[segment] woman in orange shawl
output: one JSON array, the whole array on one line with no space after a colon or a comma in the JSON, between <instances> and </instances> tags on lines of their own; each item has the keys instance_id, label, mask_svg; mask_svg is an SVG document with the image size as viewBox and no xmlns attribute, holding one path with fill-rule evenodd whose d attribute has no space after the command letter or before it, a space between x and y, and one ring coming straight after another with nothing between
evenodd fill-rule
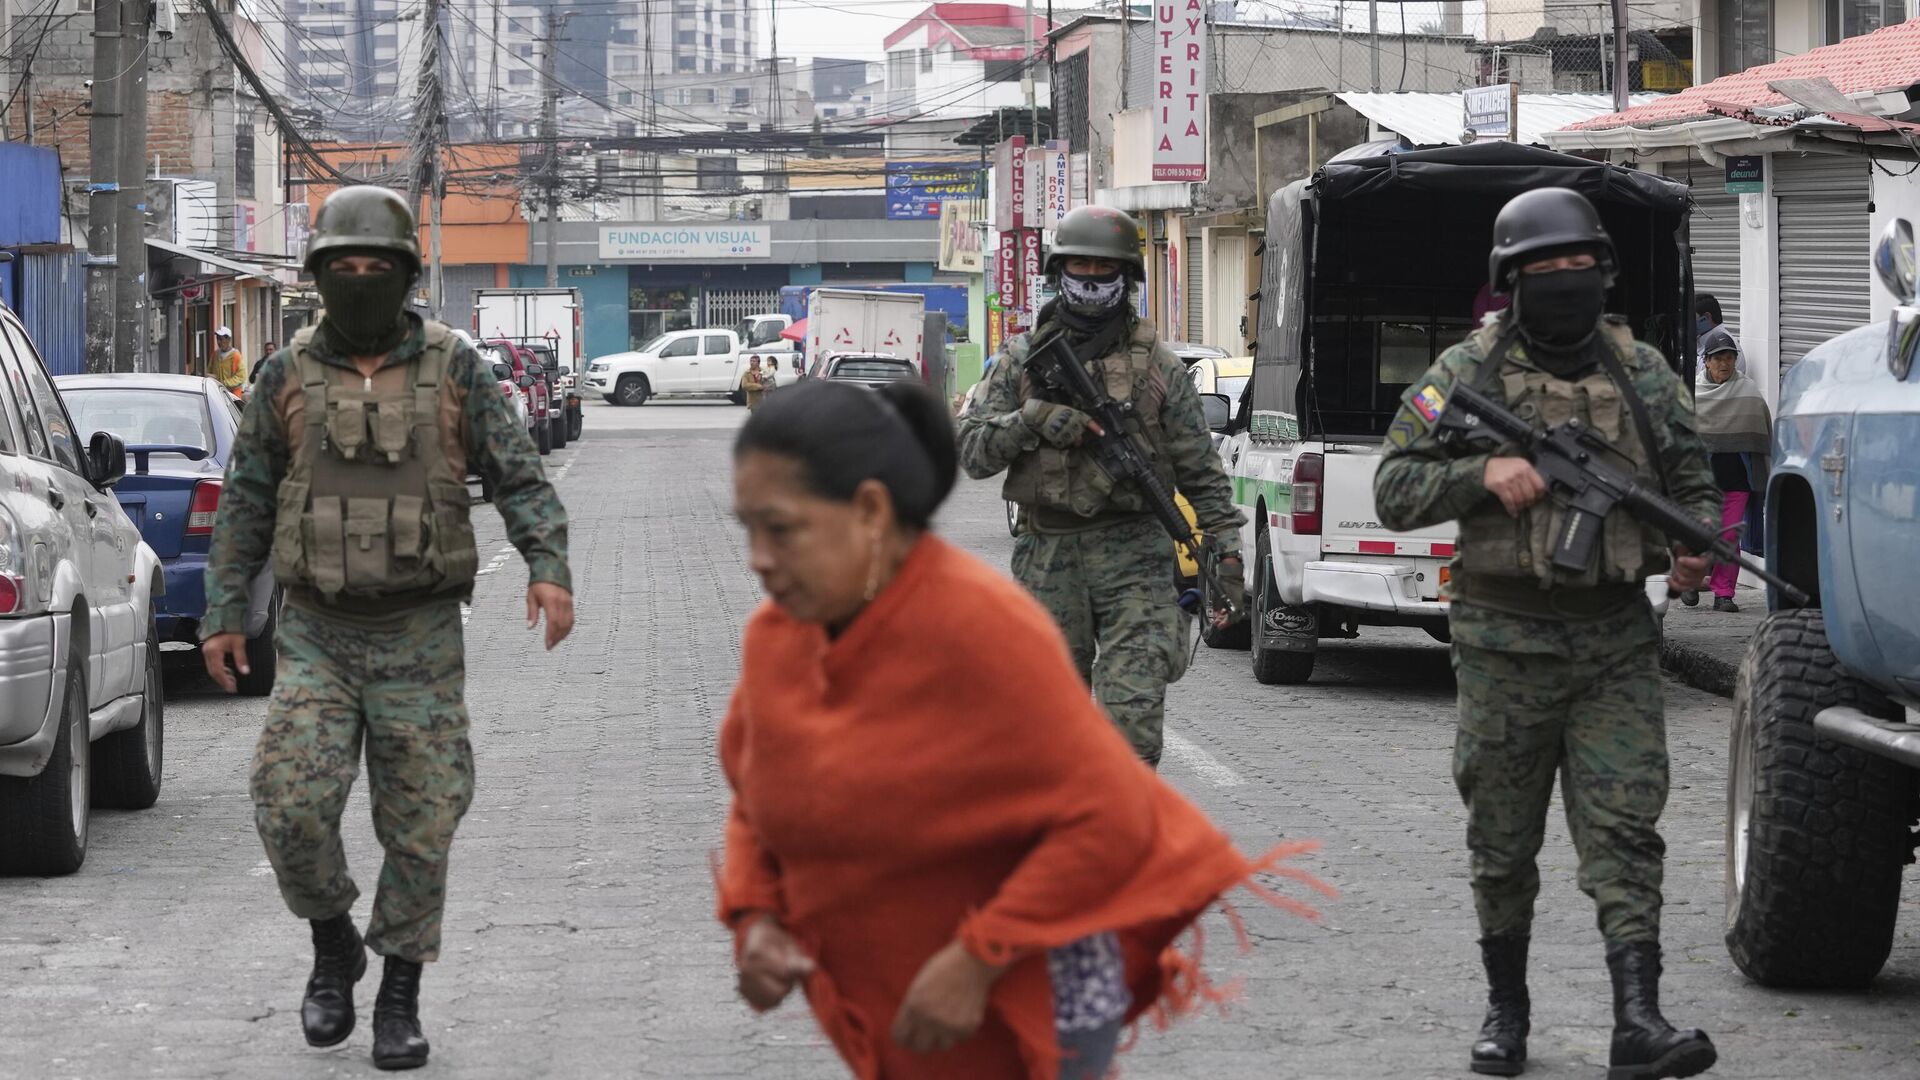
<instances>
[{"instance_id":1,"label":"woman in orange shawl","mask_svg":"<svg viewBox=\"0 0 1920 1080\"><path fill-rule=\"evenodd\" d=\"M720 736L720 757L735 794L719 873L719 917L735 931L740 992L756 1010L772 1009L800 984L821 1026L860 1080L1103 1077L1123 1024L1151 1009L1186 1006L1208 991L1196 965L1169 947L1206 907L1257 869L1195 808L1141 763L1091 698L1048 615L1015 584L928 532L930 517L955 484L955 438L943 405L922 388L901 383L876 392L819 380L774 397L749 418L735 445L736 512L749 532L751 566L770 596L746 626L741 677Z\"/></svg>"}]
</instances>

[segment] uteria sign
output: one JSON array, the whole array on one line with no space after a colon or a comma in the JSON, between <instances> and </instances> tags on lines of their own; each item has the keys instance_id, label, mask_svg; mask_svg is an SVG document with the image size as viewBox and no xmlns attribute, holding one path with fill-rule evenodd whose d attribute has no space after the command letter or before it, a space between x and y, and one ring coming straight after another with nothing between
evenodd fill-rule
<instances>
[{"instance_id":1,"label":"uteria sign","mask_svg":"<svg viewBox=\"0 0 1920 1080\"><path fill-rule=\"evenodd\" d=\"M602 226L599 233L599 257L604 260L637 261L708 260L757 260L771 258L770 226L727 223L709 226L659 224Z\"/></svg>"},{"instance_id":2,"label":"uteria sign","mask_svg":"<svg viewBox=\"0 0 1920 1080\"><path fill-rule=\"evenodd\" d=\"M1158 0L1155 5L1152 131L1154 146L1151 162L1152 181L1198 182L1206 180L1206 8L1201 0Z\"/></svg>"}]
</instances>

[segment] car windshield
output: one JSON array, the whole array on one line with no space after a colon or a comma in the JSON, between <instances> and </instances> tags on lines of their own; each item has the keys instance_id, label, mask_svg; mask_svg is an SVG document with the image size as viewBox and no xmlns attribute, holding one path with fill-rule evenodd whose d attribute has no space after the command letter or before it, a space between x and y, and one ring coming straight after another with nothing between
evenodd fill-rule
<instances>
[{"instance_id":1,"label":"car windshield","mask_svg":"<svg viewBox=\"0 0 1920 1080\"><path fill-rule=\"evenodd\" d=\"M1215 392L1226 396L1231 400L1238 401L1249 380L1249 376L1233 376L1231 377L1217 377L1215 381Z\"/></svg>"},{"instance_id":2,"label":"car windshield","mask_svg":"<svg viewBox=\"0 0 1920 1080\"><path fill-rule=\"evenodd\" d=\"M635 351L642 353L654 353L665 343L669 335L664 333L655 336L638 347Z\"/></svg>"},{"instance_id":3,"label":"car windshield","mask_svg":"<svg viewBox=\"0 0 1920 1080\"><path fill-rule=\"evenodd\" d=\"M61 394L78 430L90 434L96 431L107 431L119 436L128 447L163 445L197 447L211 452L215 446L212 417L203 393L142 387L85 387L63 389Z\"/></svg>"},{"instance_id":4,"label":"car windshield","mask_svg":"<svg viewBox=\"0 0 1920 1080\"><path fill-rule=\"evenodd\" d=\"M911 377L914 369L905 361L876 357L845 358L835 364L829 378L871 381L893 381Z\"/></svg>"}]
</instances>

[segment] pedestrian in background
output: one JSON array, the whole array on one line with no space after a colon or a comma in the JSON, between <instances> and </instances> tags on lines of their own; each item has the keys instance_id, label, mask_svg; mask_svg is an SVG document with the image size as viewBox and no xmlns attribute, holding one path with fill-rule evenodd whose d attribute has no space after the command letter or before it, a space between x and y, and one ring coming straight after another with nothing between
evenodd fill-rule
<instances>
[{"instance_id":1,"label":"pedestrian in background","mask_svg":"<svg viewBox=\"0 0 1920 1080\"><path fill-rule=\"evenodd\" d=\"M1092 700L1048 614L1020 588L931 533L930 520L955 483L954 431L943 404L926 388L902 381L874 391L817 379L785 391L748 419L735 444L735 510L748 532L749 560L770 598L751 618L718 752L734 793L719 884L719 917L736 932L740 994L757 1010L773 1009L800 984L818 1021L856 1077L955 1080L1055 1077L1103 1078L1124 1024L1158 1002L1177 972L1183 1000L1207 994L1203 977L1168 946L1215 899L1255 869L1200 812L1141 764Z\"/></svg>"},{"instance_id":2,"label":"pedestrian in background","mask_svg":"<svg viewBox=\"0 0 1920 1080\"><path fill-rule=\"evenodd\" d=\"M744 394L746 406L751 413L759 408L766 389L766 383L761 370L760 357L750 357L748 370L742 377L741 387Z\"/></svg>"},{"instance_id":3,"label":"pedestrian in background","mask_svg":"<svg viewBox=\"0 0 1920 1080\"><path fill-rule=\"evenodd\" d=\"M238 397L247 383L247 368L240 350L234 346L232 332L229 327L222 325L215 330L216 346L210 373L230 394Z\"/></svg>"},{"instance_id":4,"label":"pedestrian in background","mask_svg":"<svg viewBox=\"0 0 1920 1080\"><path fill-rule=\"evenodd\" d=\"M1749 504L1764 491L1770 468L1772 417L1761 387L1736 369L1737 348L1726 327L1715 327L1702 343L1706 360L1695 393L1696 429L1709 456L1715 482L1724 494L1720 521L1729 531L1749 521ZM1734 596L1741 567L1736 561L1717 564L1710 575L1715 611L1739 612ZM1688 604L1698 603L1698 592L1686 594Z\"/></svg>"},{"instance_id":5,"label":"pedestrian in background","mask_svg":"<svg viewBox=\"0 0 1920 1080\"><path fill-rule=\"evenodd\" d=\"M1617 267L1614 246L1591 203L1568 188L1539 188L1514 197L1497 215L1488 277L1514 300L1501 317L1446 352L1407 390L1373 486L1380 522L1395 532L1459 522L1449 615L1460 718L1452 772L1468 810L1470 870L1489 992L1486 1019L1468 1060L1474 1073L1515 1076L1524 1070L1531 1009L1525 970L1540 875L1536 864L1557 773L1579 862L1578 884L1595 902L1615 1001L1609 1080L1691 1077L1717 1060L1711 1040L1700 1030L1676 1031L1663 1017L1658 1002L1664 842L1656 826L1669 789L1657 622L1645 592L1645 580L1665 570L1670 591L1700 588L1709 560L1683 553L1670 559L1667 539L1616 506L1604 519L1592 564L1575 574L1555 568L1552 555L1567 513L1531 462L1512 449L1439 439L1436 428L1453 387L1464 379L1524 417L1552 425L1576 419L1608 441L1641 482L1666 494L1702 521L1712 521L1721 500L1693 423L1687 390L1655 347L1634 341L1625 323L1602 315Z\"/></svg>"},{"instance_id":6,"label":"pedestrian in background","mask_svg":"<svg viewBox=\"0 0 1920 1080\"><path fill-rule=\"evenodd\" d=\"M471 597L478 559L465 480L469 467L487 479L508 535L531 567L526 603L530 627L544 616L549 650L566 637L574 621L566 552L567 518L525 429L509 411L489 369L449 328L403 310L421 266L414 217L403 198L385 188L348 185L328 197L316 216L305 262L325 305L325 317L265 364L257 388L263 402L246 410L233 448L209 559L203 653L208 674L229 693L250 669L243 627L251 583L269 558L286 595L276 637L280 664L250 777L257 827L288 909L310 922L315 955L300 1015L310 1045L336 1046L354 1029L353 985L366 972L366 947L386 958L374 1011L373 1062L379 1069L419 1068L430 1053L417 1016L421 967L439 956L450 844L473 794L473 764L465 703L462 601ZM359 892L347 867L339 823L365 747L375 832L386 854L364 944L350 913Z\"/></svg>"},{"instance_id":7,"label":"pedestrian in background","mask_svg":"<svg viewBox=\"0 0 1920 1080\"><path fill-rule=\"evenodd\" d=\"M1714 329L1725 327L1722 305L1714 295L1707 293L1699 293L1695 295L1696 335L1698 344L1697 359L1703 365L1707 354L1705 345L1707 337ZM1734 341L1736 371L1743 376L1746 372L1745 356L1740 350L1736 339L1731 339L1731 329L1727 327L1730 339Z\"/></svg>"},{"instance_id":8,"label":"pedestrian in background","mask_svg":"<svg viewBox=\"0 0 1920 1080\"><path fill-rule=\"evenodd\" d=\"M1068 638L1078 670L1144 761L1157 766L1162 752L1166 687L1186 669L1185 617L1177 605L1175 545L1137 485L1116 483L1083 442L1099 430L1091 417L1030 378L1025 362L1035 343L1060 334L1083 361L1094 383L1128 406L1129 425L1166 491L1184 494L1211 549L1199 556L1216 559L1230 610L1244 611L1244 573L1239 554L1242 515L1214 445L1197 391L1183 364L1159 339L1152 323L1137 317L1130 296L1144 275L1138 226L1129 216L1110 207L1084 206L1063 218L1044 266L1059 295L1040 309L1033 332L1013 338L984 378L985 387L959 422L961 466L976 480L1007 472L1002 496L1023 511L1012 562L1013 575L1045 604Z\"/></svg>"}]
</instances>

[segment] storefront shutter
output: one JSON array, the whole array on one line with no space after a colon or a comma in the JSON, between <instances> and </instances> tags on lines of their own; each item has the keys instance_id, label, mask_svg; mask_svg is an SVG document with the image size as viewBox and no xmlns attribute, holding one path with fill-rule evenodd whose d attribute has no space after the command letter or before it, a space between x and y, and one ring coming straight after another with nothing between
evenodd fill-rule
<instances>
[{"instance_id":1,"label":"storefront shutter","mask_svg":"<svg viewBox=\"0 0 1920 1080\"><path fill-rule=\"evenodd\" d=\"M1870 319L1869 266L1871 235L1869 211L1870 170L1865 158L1823 155L1796 158L1775 154L1770 159L1779 209L1779 301L1780 369L1783 377L1792 364L1825 340L1866 323Z\"/></svg>"},{"instance_id":2,"label":"storefront shutter","mask_svg":"<svg viewBox=\"0 0 1920 1080\"><path fill-rule=\"evenodd\" d=\"M1694 202L1689 224L1695 294L1712 294L1720 303L1725 320L1736 332L1740 327L1741 285L1740 262L1740 195L1725 193L1723 169L1694 163L1667 166L1666 176L1690 184Z\"/></svg>"},{"instance_id":3,"label":"storefront shutter","mask_svg":"<svg viewBox=\"0 0 1920 1080\"><path fill-rule=\"evenodd\" d=\"M1182 339L1190 342L1206 343L1204 324L1204 246L1199 229L1188 234L1185 251L1184 288L1183 302L1184 310Z\"/></svg>"}]
</instances>

